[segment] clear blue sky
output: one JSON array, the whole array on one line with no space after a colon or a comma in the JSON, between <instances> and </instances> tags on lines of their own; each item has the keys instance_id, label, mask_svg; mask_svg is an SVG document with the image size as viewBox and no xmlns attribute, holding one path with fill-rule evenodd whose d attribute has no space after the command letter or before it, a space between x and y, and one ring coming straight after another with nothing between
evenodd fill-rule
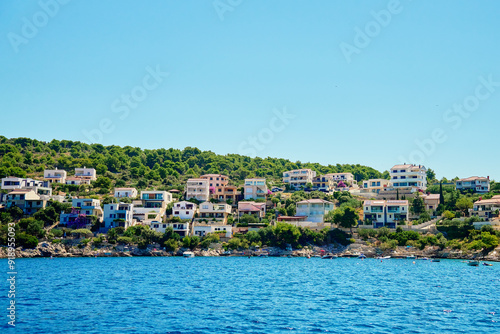
<instances>
[{"instance_id":1,"label":"clear blue sky","mask_svg":"<svg viewBox=\"0 0 500 334\"><path fill-rule=\"evenodd\" d=\"M40 1L48 4L44 10L38 1L0 1L0 134L9 137L28 137L42 140L63 139L146 148L182 148L192 146L222 154L230 153L253 154L326 164L357 163L385 170L397 163L420 162L446 177L488 176L500 180L497 131L500 120L500 65L499 21L500 2L496 1L374 1L214 0L202 1L71 1L56 8L50 0ZM294 115L285 122L275 118L276 110ZM163 73L156 80L150 74L158 68ZM461 114L454 107L454 103L463 109ZM415 141L424 141L424 150Z\"/></svg>"}]
</instances>

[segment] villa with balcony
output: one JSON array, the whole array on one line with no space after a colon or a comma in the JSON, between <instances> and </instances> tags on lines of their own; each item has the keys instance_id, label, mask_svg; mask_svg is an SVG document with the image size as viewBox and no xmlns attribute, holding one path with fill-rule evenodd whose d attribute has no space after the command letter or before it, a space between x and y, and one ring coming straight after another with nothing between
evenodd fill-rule
<instances>
[{"instance_id":1,"label":"villa with balcony","mask_svg":"<svg viewBox=\"0 0 500 334\"><path fill-rule=\"evenodd\" d=\"M193 228L193 236L197 236L201 238L209 234L217 233L222 238L232 238L232 226L224 224L220 222L209 223L195 222Z\"/></svg>"},{"instance_id":2,"label":"villa with balcony","mask_svg":"<svg viewBox=\"0 0 500 334\"><path fill-rule=\"evenodd\" d=\"M136 188L115 188L114 191L114 197L117 198L136 198L138 194L138 192Z\"/></svg>"},{"instance_id":3,"label":"villa with balcony","mask_svg":"<svg viewBox=\"0 0 500 334\"><path fill-rule=\"evenodd\" d=\"M268 194L268 189L266 183L266 178L248 178L250 179L245 179L244 184L244 200L255 199L253 200L261 199L265 200Z\"/></svg>"},{"instance_id":4,"label":"villa with balcony","mask_svg":"<svg viewBox=\"0 0 500 334\"><path fill-rule=\"evenodd\" d=\"M102 221L103 211L100 205L100 201L97 199L83 199L74 198L72 201L72 209L71 213L60 213L60 224L64 226L79 228L87 228L91 226L91 216L95 216L98 222Z\"/></svg>"},{"instance_id":5,"label":"villa with balcony","mask_svg":"<svg viewBox=\"0 0 500 334\"><path fill-rule=\"evenodd\" d=\"M225 203L221 203L215 204L207 201L200 204L199 207L199 217L195 220L204 221L219 221L224 223L227 221L227 217L231 214L231 206Z\"/></svg>"},{"instance_id":6,"label":"villa with balcony","mask_svg":"<svg viewBox=\"0 0 500 334\"><path fill-rule=\"evenodd\" d=\"M307 184L313 184L313 178L316 177L316 172L310 169L298 169L296 170L287 171L283 173L283 181L285 184L289 184L291 190L292 189L297 190L301 189L306 188Z\"/></svg>"},{"instance_id":7,"label":"villa with balcony","mask_svg":"<svg viewBox=\"0 0 500 334\"><path fill-rule=\"evenodd\" d=\"M314 177L312 182L314 191L315 190L329 193L335 190L335 184L332 176L324 175L320 175Z\"/></svg>"},{"instance_id":8,"label":"villa with balcony","mask_svg":"<svg viewBox=\"0 0 500 334\"><path fill-rule=\"evenodd\" d=\"M75 177L78 178L90 181L95 181L97 178L97 174L95 169L93 168L88 168L84 167L82 168L75 168Z\"/></svg>"},{"instance_id":9,"label":"villa with balcony","mask_svg":"<svg viewBox=\"0 0 500 334\"><path fill-rule=\"evenodd\" d=\"M341 181L348 186L352 185L354 182L354 175L351 173L345 172L347 173L329 173L324 176L328 176L332 178L334 182L338 183Z\"/></svg>"},{"instance_id":10,"label":"villa with balcony","mask_svg":"<svg viewBox=\"0 0 500 334\"><path fill-rule=\"evenodd\" d=\"M323 223L325 215L330 211L334 210L334 204L328 201L320 199L311 199L300 201L296 203L296 216L305 216L307 221L312 222L319 223Z\"/></svg>"},{"instance_id":11,"label":"villa with balcony","mask_svg":"<svg viewBox=\"0 0 500 334\"><path fill-rule=\"evenodd\" d=\"M105 232L112 228L118 227L122 227L126 229L134 224L133 213L133 209L134 205L126 203L110 203L104 205L104 217L103 221L104 225L102 232Z\"/></svg>"},{"instance_id":12,"label":"villa with balcony","mask_svg":"<svg viewBox=\"0 0 500 334\"><path fill-rule=\"evenodd\" d=\"M91 184L91 180L87 178L77 177L67 177L65 181L65 184L70 185L80 185L84 184L89 185Z\"/></svg>"},{"instance_id":13,"label":"villa with balcony","mask_svg":"<svg viewBox=\"0 0 500 334\"><path fill-rule=\"evenodd\" d=\"M198 206L194 203L186 201L183 201L179 202L173 203L172 214L174 217L178 217L183 220L189 219L190 220L194 218L196 211L197 213Z\"/></svg>"},{"instance_id":14,"label":"villa with balcony","mask_svg":"<svg viewBox=\"0 0 500 334\"><path fill-rule=\"evenodd\" d=\"M363 181L363 185L361 191L363 193L369 193L378 194L380 193L390 186L391 181L384 179L371 179Z\"/></svg>"},{"instance_id":15,"label":"villa with balcony","mask_svg":"<svg viewBox=\"0 0 500 334\"><path fill-rule=\"evenodd\" d=\"M201 202L208 201L210 197L210 185L209 187L210 182L208 179L196 178L192 178L187 180L186 189L186 200L195 199Z\"/></svg>"},{"instance_id":16,"label":"villa with balcony","mask_svg":"<svg viewBox=\"0 0 500 334\"><path fill-rule=\"evenodd\" d=\"M23 210L24 215L31 215L35 213L41 209L45 209L47 201L43 199L31 189L15 189L8 193L6 197L6 207L9 208L16 206Z\"/></svg>"},{"instance_id":17,"label":"villa with balcony","mask_svg":"<svg viewBox=\"0 0 500 334\"><path fill-rule=\"evenodd\" d=\"M456 190L463 191L472 191L478 193L486 193L490 191L490 181L489 177L480 177L475 176L467 178L461 179L456 181Z\"/></svg>"},{"instance_id":18,"label":"villa with balcony","mask_svg":"<svg viewBox=\"0 0 500 334\"><path fill-rule=\"evenodd\" d=\"M489 199L481 199L478 201L474 202L473 207L471 214L489 221L493 218L498 217L498 211L500 211L500 195L496 195Z\"/></svg>"},{"instance_id":19,"label":"villa with balcony","mask_svg":"<svg viewBox=\"0 0 500 334\"><path fill-rule=\"evenodd\" d=\"M12 177L6 177L1 179L1 189L3 190L26 189L30 189L34 187L44 187L48 186L48 182L46 182L29 178L22 178L16 177L10 176Z\"/></svg>"},{"instance_id":20,"label":"villa with balcony","mask_svg":"<svg viewBox=\"0 0 500 334\"><path fill-rule=\"evenodd\" d=\"M67 174L68 173L64 170L58 170L57 168L53 170L44 170L44 179L48 181L50 184L55 183L59 183L64 184L66 180Z\"/></svg>"},{"instance_id":21,"label":"villa with balcony","mask_svg":"<svg viewBox=\"0 0 500 334\"><path fill-rule=\"evenodd\" d=\"M363 203L364 213L364 220L372 223L374 228L386 227L391 228L396 228L399 221L408 220L408 214L409 205L407 200L368 200Z\"/></svg>"}]
</instances>

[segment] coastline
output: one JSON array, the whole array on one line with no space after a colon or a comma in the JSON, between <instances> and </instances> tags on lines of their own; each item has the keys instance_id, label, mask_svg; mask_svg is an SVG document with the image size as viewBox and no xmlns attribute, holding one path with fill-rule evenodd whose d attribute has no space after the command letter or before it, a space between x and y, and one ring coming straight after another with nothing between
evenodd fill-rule
<instances>
[{"instance_id":1,"label":"coastline","mask_svg":"<svg viewBox=\"0 0 500 334\"><path fill-rule=\"evenodd\" d=\"M428 258L468 260L480 260L494 262L500 262L500 248L494 249L487 253L482 251L466 252L445 248L441 250L436 246L427 246L423 250L398 246L396 249L382 251L378 248L360 243L355 243L345 247L337 245L326 245L321 247L317 246L289 251L274 247L267 247L266 252L269 257L304 257L320 255L322 251L341 257L357 258L359 254L363 254L368 258L387 257L404 259L411 255L417 258ZM149 247L145 249L141 249L135 246L111 245L98 248L84 247L80 248L63 245L59 243L41 242L35 249L16 249L16 258L39 258L62 257L66 258L77 257L164 257L183 256L183 252L190 250L182 248L174 252L168 252L157 247ZM248 250L234 251L231 255L224 254L224 250L219 244L215 247L207 250L196 249L192 251L196 257L239 257L258 256L263 253L262 250ZM8 259L8 247L0 247L0 259Z\"/></svg>"}]
</instances>

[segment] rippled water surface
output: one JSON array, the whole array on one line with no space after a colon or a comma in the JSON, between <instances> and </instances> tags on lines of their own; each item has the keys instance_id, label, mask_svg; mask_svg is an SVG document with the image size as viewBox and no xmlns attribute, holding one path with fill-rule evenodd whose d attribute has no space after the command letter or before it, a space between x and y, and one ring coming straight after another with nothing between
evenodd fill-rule
<instances>
[{"instance_id":1,"label":"rippled water surface","mask_svg":"<svg viewBox=\"0 0 500 334\"><path fill-rule=\"evenodd\" d=\"M17 261L18 274L16 291L17 317L15 333L364 333L500 333L500 263L490 267L470 267L458 260L443 260L439 263L408 260L340 259L330 260L298 258L157 258L89 258L21 259ZM7 285L3 282L0 300L1 309L5 310L7 303ZM0 328L12 330L6 326L6 311ZM7 261L1 260L0 264L7 273Z\"/></svg>"}]
</instances>

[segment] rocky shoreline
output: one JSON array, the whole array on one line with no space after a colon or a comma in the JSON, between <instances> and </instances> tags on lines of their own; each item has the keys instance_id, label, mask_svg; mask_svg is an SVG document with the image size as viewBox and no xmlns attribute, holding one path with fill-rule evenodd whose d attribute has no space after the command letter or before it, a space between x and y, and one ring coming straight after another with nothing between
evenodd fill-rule
<instances>
[{"instance_id":1,"label":"rocky shoreline","mask_svg":"<svg viewBox=\"0 0 500 334\"><path fill-rule=\"evenodd\" d=\"M272 257L305 257L319 255L323 253L330 253L340 257L356 257L360 254L364 254L368 258L372 258L388 256L392 258L405 258L409 256L414 256L422 258L458 259L467 260L500 261L500 248L494 249L488 253L456 250L446 248L442 250L435 246L429 246L422 250L404 247L382 251L378 248L361 243L355 243L345 247L338 245L332 245L308 247L298 250L288 251L274 247L266 247L266 253ZM109 245L93 248L89 246L79 248L58 243L42 242L35 249L16 248L16 258L57 257L123 257L146 256L182 256L184 251L190 250L182 248L173 253L160 249L159 245L142 249L135 246ZM196 249L192 251L196 257L233 256L258 256L264 253L262 250L249 250L233 252L229 255L225 253L220 244L214 244L212 249L204 250ZM0 258L8 258L7 247L0 247Z\"/></svg>"}]
</instances>

